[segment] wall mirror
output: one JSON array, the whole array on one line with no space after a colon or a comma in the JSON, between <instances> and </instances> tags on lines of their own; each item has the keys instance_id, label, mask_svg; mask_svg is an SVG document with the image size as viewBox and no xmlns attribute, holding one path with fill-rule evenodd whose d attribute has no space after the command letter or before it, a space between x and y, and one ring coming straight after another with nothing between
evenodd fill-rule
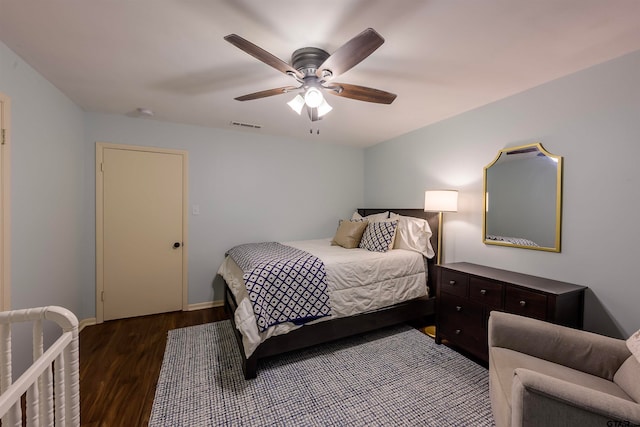
<instances>
[{"instance_id":1,"label":"wall mirror","mask_svg":"<svg viewBox=\"0 0 640 427\"><path fill-rule=\"evenodd\" d=\"M560 252L562 185L562 157L553 155L546 151L540 143L503 149L491 163L484 168L484 208L483 239L485 244L506 246L556 252Z\"/></svg>"}]
</instances>

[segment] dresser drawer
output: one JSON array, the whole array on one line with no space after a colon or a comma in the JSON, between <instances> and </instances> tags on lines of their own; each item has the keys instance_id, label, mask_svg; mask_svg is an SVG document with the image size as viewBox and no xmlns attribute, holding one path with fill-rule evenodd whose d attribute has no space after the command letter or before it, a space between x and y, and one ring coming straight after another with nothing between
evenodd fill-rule
<instances>
[{"instance_id":1,"label":"dresser drawer","mask_svg":"<svg viewBox=\"0 0 640 427\"><path fill-rule=\"evenodd\" d=\"M491 307L497 308L501 308L503 304L503 293L504 287L502 284L474 277L471 276L469 286L469 298L473 300Z\"/></svg>"},{"instance_id":2,"label":"dresser drawer","mask_svg":"<svg viewBox=\"0 0 640 427\"><path fill-rule=\"evenodd\" d=\"M454 325L456 329L464 325L468 328L473 328L478 330L482 330L483 320L483 307L472 301L452 295L445 294L441 294L438 307L438 311L441 324Z\"/></svg>"},{"instance_id":3,"label":"dresser drawer","mask_svg":"<svg viewBox=\"0 0 640 427\"><path fill-rule=\"evenodd\" d=\"M534 318L542 320L546 320L547 316L547 296L543 294L514 287L507 287L505 295L505 310L511 313Z\"/></svg>"},{"instance_id":4,"label":"dresser drawer","mask_svg":"<svg viewBox=\"0 0 640 427\"><path fill-rule=\"evenodd\" d=\"M440 326L441 330L440 333L443 338L452 344L456 345L469 352L483 359L487 359L488 355L487 340L487 331L482 329L478 329L464 325L446 324Z\"/></svg>"},{"instance_id":5,"label":"dresser drawer","mask_svg":"<svg viewBox=\"0 0 640 427\"><path fill-rule=\"evenodd\" d=\"M441 270L440 291L455 295L462 297L467 297L468 292L469 280L469 276L465 274L451 271L445 269Z\"/></svg>"}]
</instances>

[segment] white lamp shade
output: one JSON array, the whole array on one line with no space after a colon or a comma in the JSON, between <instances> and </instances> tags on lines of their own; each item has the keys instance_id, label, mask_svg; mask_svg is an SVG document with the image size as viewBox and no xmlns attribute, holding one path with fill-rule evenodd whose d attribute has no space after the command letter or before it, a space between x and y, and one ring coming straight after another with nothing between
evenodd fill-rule
<instances>
[{"instance_id":1,"label":"white lamp shade","mask_svg":"<svg viewBox=\"0 0 640 427\"><path fill-rule=\"evenodd\" d=\"M310 87L306 92L304 98L306 105L311 108L315 108L319 107L322 103L324 99L322 94L320 90L314 87Z\"/></svg>"},{"instance_id":2,"label":"white lamp shade","mask_svg":"<svg viewBox=\"0 0 640 427\"><path fill-rule=\"evenodd\" d=\"M458 208L458 190L427 190L425 193L425 198L424 211L441 212L457 212Z\"/></svg>"},{"instance_id":3,"label":"white lamp shade","mask_svg":"<svg viewBox=\"0 0 640 427\"><path fill-rule=\"evenodd\" d=\"M303 97L299 94L296 97L287 103L296 113L300 115L303 107L304 107L305 103L305 101Z\"/></svg>"},{"instance_id":4,"label":"white lamp shade","mask_svg":"<svg viewBox=\"0 0 640 427\"><path fill-rule=\"evenodd\" d=\"M325 99L323 99L321 104L319 105L317 109L318 113L318 117L322 117L328 113L332 110L332 108Z\"/></svg>"}]
</instances>

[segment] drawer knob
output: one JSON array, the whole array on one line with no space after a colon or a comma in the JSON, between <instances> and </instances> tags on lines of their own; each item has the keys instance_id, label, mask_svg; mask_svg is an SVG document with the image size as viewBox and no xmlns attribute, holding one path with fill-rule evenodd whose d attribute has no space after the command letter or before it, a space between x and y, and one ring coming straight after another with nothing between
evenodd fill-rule
<instances>
[{"instance_id":1,"label":"drawer knob","mask_svg":"<svg viewBox=\"0 0 640 427\"><path fill-rule=\"evenodd\" d=\"M462 312L462 307L460 306L456 306L456 311L460 312L461 310Z\"/></svg>"},{"instance_id":2,"label":"drawer knob","mask_svg":"<svg viewBox=\"0 0 640 427\"><path fill-rule=\"evenodd\" d=\"M461 329L456 329L455 332L456 335L460 335L461 333Z\"/></svg>"},{"instance_id":3,"label":"drawer knob","mask_svg":"<svg viewBox=\"0 0 640 427\"><path fill-rule=\"evenodd\" d=\"M487 290L483 289L482 289L480 290L480 294L484 296L485 294L486 296Z\"/></svg>"},{"instance_id":4,"label":"drawer knob","mask_svg":"<svg viewBox=\"0 0 640 427\"><path fill-rule=\"evenodd\" d=\"M456 283L456 281L454 280L450 280L449 283L449 285L454 286Z\"/></svg>"},{"instance_id":5,"label":"drawer knob","mask_svg":"<svg viewBox=\"0 0 640 427\"><path fill-rule=\"evenodd\" d=\"M521 307L525 307L526 305L526 301L523 300L522 299L519 303Z\"/></svg>"}]
</instances>

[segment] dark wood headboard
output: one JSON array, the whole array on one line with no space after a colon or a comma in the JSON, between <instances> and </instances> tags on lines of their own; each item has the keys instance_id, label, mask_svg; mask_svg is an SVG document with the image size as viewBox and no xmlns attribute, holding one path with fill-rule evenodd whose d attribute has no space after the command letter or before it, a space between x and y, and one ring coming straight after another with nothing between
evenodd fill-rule
<instances>
[{"instance_id":1,"label":"dark wood headboard","mask_svg":"<svg viewBox=\"0 0 640 427\"><path fill-rule=\"evenodd\" d=\"M439 243L440 241L439 236L440 232L439 225L439 212L426 212L421 209L406 209L384 208L368 209L370 208L359 208L358 213L363 216L379 213L387 211L393 212L403 216L407 216L426 219L431 229L432 233L430 240L435 253L435 256L427 261L428 273L427 284L429 288L429 292L430 296L435 296L437 273L437 268L436 268L438 256L440 250Z\"/></svg>"}]
</instances>

